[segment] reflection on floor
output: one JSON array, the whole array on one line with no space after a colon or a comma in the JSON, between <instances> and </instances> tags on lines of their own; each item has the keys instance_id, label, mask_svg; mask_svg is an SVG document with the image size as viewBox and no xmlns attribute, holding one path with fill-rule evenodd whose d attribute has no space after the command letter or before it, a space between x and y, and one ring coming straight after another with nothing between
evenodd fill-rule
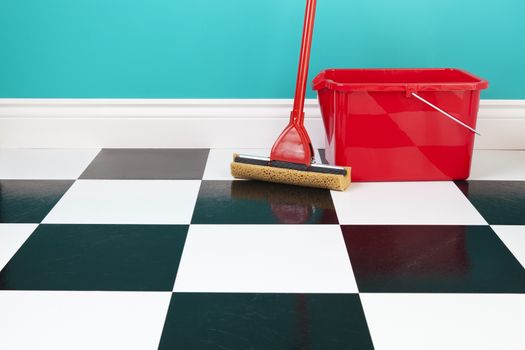
<instances>
[{"instance_id":1,"label":"reflection on floor","mask_svg":"<svg viewBox=\"0 0 525 350\"><path fill-rule=\"evenodd\" d=\"M525 312L525 151L476 151L471 179L464 182L354 183L346 193L232 179L227 171L233 150L102 150L0 150L0 349L339 349L524 349ZM251 154L264 154L267 150L252 150Z\"/></svg>"}]
</instances>

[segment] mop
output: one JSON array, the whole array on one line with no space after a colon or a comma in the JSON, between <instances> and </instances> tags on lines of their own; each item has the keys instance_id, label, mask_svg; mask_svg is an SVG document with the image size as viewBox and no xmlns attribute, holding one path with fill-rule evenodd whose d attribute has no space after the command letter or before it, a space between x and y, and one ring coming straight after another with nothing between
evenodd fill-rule
<instances>
[{"instance_id":1,"label":"mop","mask_svg":"<svg viewBox=\"0 0 525 350\"><path fill-rule=\"evenodd\" d=\"M307 0L306 10L300 57L294 104L289 123L273 145L269 158L234 154L231 169L232 176L236 178L249 179L302 186L321 188L343 191L350 185L350 168L325 165L321 164L315 164L313 148L308 134L304 126L304 105L307 81L316 5L316 0Z\"/></svg>"}]
</instances>

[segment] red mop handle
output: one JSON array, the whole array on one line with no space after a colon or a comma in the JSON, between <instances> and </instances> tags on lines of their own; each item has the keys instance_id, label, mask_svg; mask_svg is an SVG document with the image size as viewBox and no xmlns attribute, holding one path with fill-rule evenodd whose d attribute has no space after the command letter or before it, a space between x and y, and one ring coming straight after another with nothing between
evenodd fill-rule
<instances>
[{"instance_id":1,"label":"red mop handle","mask_svg":"<svg viewBox=\"0 0 525 350\"><path fill-rule=\"evenodd\" d=\"M307 0L307 4L306 11L300 56L298 75L293 109L290 114L290 122L280 135L274 144L271 151L270 158L272 162L281 162L303 164L306 168L311 164L313 152L310 139L304 125L304 106L307 81L314 22L316 4L316 0Z\"/></svg>"},{"instance_id":2,"label":"red mop handle","mask_svg":"<svg viewBox=\"0 0 525 350\"><path fill-rule=\"evenodd\" d=\"M294 124L304 125L304 107L306 92L309 65L314 25L316 6L316 0L307 0L306 12L304 22L304 27L303 31L299 65L293 109L290 122Z\"/></svg>"}]
</instances>

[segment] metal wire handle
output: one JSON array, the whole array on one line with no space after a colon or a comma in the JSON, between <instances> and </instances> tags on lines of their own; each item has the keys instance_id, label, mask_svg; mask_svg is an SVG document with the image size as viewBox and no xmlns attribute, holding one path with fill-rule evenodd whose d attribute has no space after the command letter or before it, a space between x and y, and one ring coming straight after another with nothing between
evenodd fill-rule
<instances>
[{"instance_id":1,"label":"metal wire handle","mask_svg":"<svg viewBox=\"0 0 525 350\"><path fill-rule=\"evenodd\" d=\"M451 119L457 123L471 131L480 136L482 135L477 131L471 127L461 121L450 114L431 103L423 98L417 94L413 92L410 94L429 106Z\"/></svg>"}]
</instances>

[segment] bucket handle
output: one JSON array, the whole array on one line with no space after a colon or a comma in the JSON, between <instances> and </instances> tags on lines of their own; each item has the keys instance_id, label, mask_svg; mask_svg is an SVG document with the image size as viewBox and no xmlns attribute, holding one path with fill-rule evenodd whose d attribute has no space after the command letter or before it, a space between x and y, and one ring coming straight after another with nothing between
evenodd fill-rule
<instances>
[{"instance_id":1,"label":"bucket handle","mask_svg":"<svg viewBox=\"0 0 525 350\"><path fill-rule=\"evenodd\" d=\"M423 98L417 94L413 92L410 94L415 97L424 103L433 108L447 117L451 119L455 122L466 128L471 131L480 136L482 135L477 131L471 127L454 117L450 114L431 103Z\"/></svg>"}]
</instances>

